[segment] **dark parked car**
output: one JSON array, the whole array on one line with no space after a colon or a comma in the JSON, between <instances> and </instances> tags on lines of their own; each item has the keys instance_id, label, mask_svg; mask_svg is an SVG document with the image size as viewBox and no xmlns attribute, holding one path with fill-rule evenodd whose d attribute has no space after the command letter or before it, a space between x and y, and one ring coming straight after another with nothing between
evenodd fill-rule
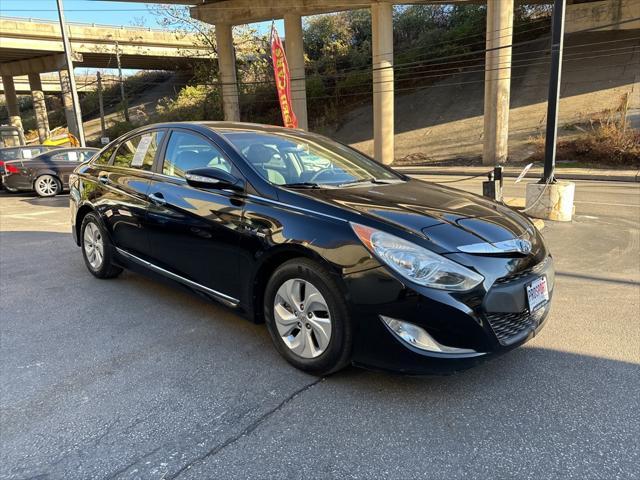
<instances>
[{"instance_id":1,"label":"dark parked car","mask_svg":"<svg viewBox=\"0 0 640 480\"><path fill-rule=\"evenodd\" d=\"M39 155L53 148L52 147L41 145L32 145L28 146L19 146L0 148L0 176L5 175L5 169L4 164L8 161L23 159L30 159Z\"/></svg>"},{"instance_id":2,"label":"dark parked car","mask_svg":"<svg viewBox=\"0 0 640 480\"><path fill-rule=\"evenodd\" d=\"M74 241L81 246L87 268L97 278L115 277L125 268L141 269L170 279L243 312L256 321L265 321L277 350L294 366L322 376L350 363L410 373L434 373L466 368L522 344L538 332L548 313L554 281L553 261L538 231L526 217L507 207L475 195L406 177L343 145L317 135L294 130L239 123L178 123L155 125L136 130L109 145L91 161L77 168L71 181L71 218Z\"/></svg>"},{"instance_id":3,"label":"dark parked car","mask_svg":"<svg viewBox=\"0 0 640 480\"><path fill-rule=\"evenodd\" d=\"M7 190L12 192L23 191L35 191L40 197L48 197L53 196L68 188L69 176L78 165L88 160L100 150L93 148L60 148L40 154L34 158L5 162L5 171L3 175L3 184Z\"/></svg>"}]
</instances>

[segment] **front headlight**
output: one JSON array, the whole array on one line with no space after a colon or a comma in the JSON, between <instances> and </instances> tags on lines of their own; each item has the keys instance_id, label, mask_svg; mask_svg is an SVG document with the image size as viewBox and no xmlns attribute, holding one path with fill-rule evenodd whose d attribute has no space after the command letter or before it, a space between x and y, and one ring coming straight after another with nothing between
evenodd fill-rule
<instances>
[{"instance_id":1,"label":"front headlight","mask_svg":"<svg viewBox=\"0 0 640 480\"><path fill-rule=\"evenodd\" d=\"M376 257L406 279L420 285L444 290L465 291L472 289L483 281L484 277L473 271L457 263L417 245L385 232L351 222L351 227L367 249L371 251Z\"/></svg>"}]
</instances>

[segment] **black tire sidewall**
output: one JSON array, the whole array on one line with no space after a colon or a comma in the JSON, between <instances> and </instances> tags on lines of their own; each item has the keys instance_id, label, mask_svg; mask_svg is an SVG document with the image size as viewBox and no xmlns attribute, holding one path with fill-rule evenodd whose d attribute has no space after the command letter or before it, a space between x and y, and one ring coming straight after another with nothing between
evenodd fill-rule
<instances>
[{"instance_id":1,"label":"black tire sidewall","mask_svg":"<svg viewBox=\"0 0 640 480\"><path fill-rule=\"evenodd\" d=\"M83 219L80 234L80 240L82 253L85 264L88 270L95 276L99 278L106 278L110 276L113 269L112 258L113 260L113 251L111 243L107 234L98 217L95 213L88 213ZM89 223L93 223L99 229L102 239L103 239L104 251L103 261L99 269L94 269L87 258L84 246L84 235L86 227Z\"/></svg>"},{"instance_id":2,"label":"black tire sidewall","mask_svg":"<svg viewBox=\"0 0 640 480\"><path fill-rule=\"evenodd\" d=\"M307 259L302 258L289 261L280 266L273 274L266 287L263 306L265 322L277 350L289 363L302 370L319 375L326 375L342 368L348 364L351 358L352 336L352 327L345 299L336 281L326 269L318 263ZM293 278L298 278L306 280L313 284L320 292L327 302L332 322L331 338L328 347L320 356L310 359L301 358L290 350L279 335L273 316L273 309L274 301L277 291L284 282Z\"/></svg>"}]
</instances>

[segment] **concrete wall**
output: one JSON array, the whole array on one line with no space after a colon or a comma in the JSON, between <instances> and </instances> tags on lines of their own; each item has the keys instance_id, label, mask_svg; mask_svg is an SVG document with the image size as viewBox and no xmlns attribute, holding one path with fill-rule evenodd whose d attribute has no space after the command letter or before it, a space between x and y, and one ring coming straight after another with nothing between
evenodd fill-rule
<instances>
[{"instance_id":1,"label":"concrete wall","mask_svg":"<svg viewBox=\"0 0 640 480\"><path fill-rule=\"evenodd\" d=\"M623 30L640 29L640 0L602 0L593 2L568 5L566 15L565 29L566 33L570 33L626 21L632 19L637 19L627 22L612 26L603 27L601 31L610 30Z\"/></svg>"}]
</instances>

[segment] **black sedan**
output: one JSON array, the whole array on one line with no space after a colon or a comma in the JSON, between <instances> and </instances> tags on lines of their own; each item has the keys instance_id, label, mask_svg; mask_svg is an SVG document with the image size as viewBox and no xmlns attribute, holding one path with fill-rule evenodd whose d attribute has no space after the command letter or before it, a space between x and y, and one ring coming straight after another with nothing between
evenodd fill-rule
<instances>
[{"instance_id":1,"label":"black sedan","mask_svg":"<svg viewBox=\"0 0 640 480\"><path fill-rule=\"evenodd\" d=\"M296 367L322 376L350 364L417 374L447 372L471 366L524 343L537 333L547 316L554 283L553 261L538 231L526 217L505 206L468 193L412 179L379 164L355 150L318 135L281 128L238 123L177 123L146 126L114 141L91 161L77 168L71 180L71 219L74 240L81 248L87 268L97 278L114 278L126 267L165 277L238 310L257 322L265 322L278 352Z\"/></svg>"},{"instance_id":2,"label":"black sedan","mask_svg":"<svg viewBox=\"0 0 640 480\"><path fill-rule=\"evenodd\" d=\"M4 187L10 192L27 191L35 191L40 197L47 197L54 196L68 188L69 176L78 165L94 156L99 150L94 148L60 148L48 151L32 158L5 162L4 171L2 178Z\"/></svg>"},{"instance_id":3,"label":"black sedan","mask_svg":"<svg viewBox=\"0 0 640 480\"><path fill-rule=\"evenodd\" d=\"M4 164L9 161L23 159L30 159L56 147L52 147L43 145L23 145L21 146L17 146L0 148L0 176L5 175L5 169Z\"/></svg>"}]
</instances>

